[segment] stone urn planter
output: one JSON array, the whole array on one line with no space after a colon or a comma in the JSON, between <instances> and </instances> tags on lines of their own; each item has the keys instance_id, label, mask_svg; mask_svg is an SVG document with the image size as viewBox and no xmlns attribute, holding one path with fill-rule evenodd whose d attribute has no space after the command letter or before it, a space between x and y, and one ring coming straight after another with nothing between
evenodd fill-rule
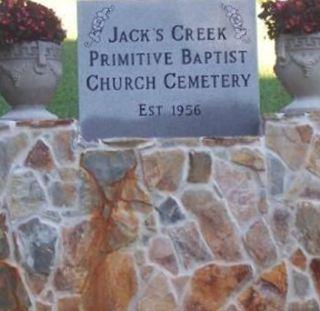
<instances>
[{"instance_id":1,"label":"stone urn planter","mask_svg":"<svg viewBox=\"0 0 320 311\"><path fill-rule=\"evenodd\" d=\"M320 111L320 33L312 33L314 34L302 35L281 34L276 40L276 63L274 70L277 76L286 90L293 98L293 102L281 111L288 113L299 113L315 111Z\"/></svg>"},{"instance_id":2,"label":"stone urn planter","mask_svg":"<svg viewBox=\"0 0 320 311\"><path fill-rule=\"evenodd\" d=\"M3 116L2 119L15 120L48 120L57 118L55 115L47 111L46 108L53 96L62 75L61 50L61 46L51 42L37 41L33 41L13 45L12 47L0 50L0 93L12 108L10 112Z\"/></svg>"}]
</instances>

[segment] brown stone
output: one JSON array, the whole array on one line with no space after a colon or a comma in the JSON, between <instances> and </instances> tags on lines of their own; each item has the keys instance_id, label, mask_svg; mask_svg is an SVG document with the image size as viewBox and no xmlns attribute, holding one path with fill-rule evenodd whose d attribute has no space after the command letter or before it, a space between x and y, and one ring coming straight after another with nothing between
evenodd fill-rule
<instances>
[{"instance_id":1,"label":"brown stone","mask_svg":"<svg viewBox=\"0 0 320 311\"><path fill-rule=\"evenodd\" d=\"M288 288L287 272L285 264L282 263L265 272L261 275L260 279L256 281L253 285L240 294L238 301L241 306L247 311L267 310L268 311L285 311L285 305Z\"/></svg>"},{"instance_id":2,"label":"brown stone","mask_svg":"<svg viewBox=\"0 0 320 311\"><path fill-rule=\"evenodd\" d=\"M253 258L257 265L264 268L270 266L274 263L277 258L277 255L275 247L271 239L270 235L266 226L262 221L257 221L250 227L245 235L244 240L244 244L250 256Z\"/></svg>"},{"instance_id":3,"label":"brown stone","mask_svg":"<svg viewBox=\"0 0 320 311\"><path fill-rule=\"evenodd\" d=\"M184 193L182 199L182 201L186 208L196 216L199 222L200 228L207 243L216 257L223 260L232 261L241 259L240 241L239 240L235 228L228 215L225 207L223 201L218 198L211 192L204 190L192 190Z\"/></svg>"},{"instance_id":4,"label":"brown stone","mask_svg":"<svg viewBox=\"0 0 320 311\"><path fill-rule=\"evenodd\" d=\"M116 206L112 209L111 214L109 219L108 236L107 234L106 249L109 251L114 251L129 245L137 240L139 236L139 220L137 214L132 208L131 204L126 202L120 201L121 202L116 202Z\"/></svg>"},{"instance_id":5,"label":"brown stone","mask_svg":"<svg viewBox=\"0 0 320 311\"><path fill-rule=\"evenodd\" d=\"M84 289L82 300L82 304L85 310L102 310L123 311L127 311L129 305L137 290L137 281L133 257L128 253L120 251L108 255L106 259L99 265L95 268L94 272L90 277Z\"/></svg>"},{"instance_id":6,"label":"brown stone","mask_svg":"<svg viewBox=\"0 0 320 311\"><path fill-rule=\"evenodd\" d=\"M149 257L151 261L161 266L172 273L173 274L177 274L178 272L178 267L176 259L170 239L163 237L158 237L151 240L149 248Z\"/></svg>"},{"instance_id":7,"label":"brown stone","mask_svg":"<svg viewBox=\"0 0 320 311\"><path fill-rule=\"evenodd\" d=\"M304 163L308 148L313 134L313 130L311 126L307 124L299 124L295 125L289 124L276 124L268 121L266 128L266 143L268 147L278 154L291 169L296 170L300 168Z\"/></svg>"},{"instance_id":8,"label":"brown stone","mask_svg":"<svg viewBox=\"0 0 320 311\"><path fill-rule=\"evenodd\" d=\"M246 147L239 149L232 149L230 153L231 153L231 161L237 164L248 167L254 170L259 171L264 171L265 167L264 158L261 152L257 149L250 149Z\"/></svg>"},{"instance_id":9,"label":"brown stone","mask_svg":"<svg viewBox=\"0 0 320 311\"><path fill-rule=\"evenodd\" d=\"M212 256L209 251L206 245L203 241L201 236L194 222L188 222L179 226L171 227L164 231L169 235L169 236L173 244L177 254L178 254L178 258L182 266L186 269L190 269L195 266L205 263L211 260Z\"/></svg>"},{"instance_id":10,"label":"brown stone","mask_svg":"<svg viewBox=\"0 0 320 311\"><path fill-rule=\"evenodd\" d=\"M312 260L310 264L310 268L312 273L312 277L315 285L315 287L319 295L320 295L320 259L318 258L316 258Z\"/></svg>"},{"instance_id":11,"label":"brown stone","mask_svg":"<svg viewBox=\"0 0 320 311\"><path fill-rule=\"evenodd\" d=\"M196 271L190 282L189 292L186 295L184 301L184 311L191 311L199 310L204 311L218 311L226 302L228 298L243 287L252 277L252 268L247 265L242 265L224 266L213 264L211 264Z\"/></svg>"},{"instance_id":12,"label":"brown stone","mask_svg":"<svg viewBox=\"0 0 320 311\"><path fill-rule=\"evenodd\" d=\"M159 273L153 277L148 284L146 289L138 303L136 310L139 311L166 311L164 310L171 311L177 311L178 307L173 294L170 289L168 281L163 273Z\"/></svg>"},{"instance_id":13,"label":"brown stone","mask_svg":"<svg viewBox=\"0 0 320 311\"><path fill-rule=\"evenodd\" d=\"M177 190L179 186L182 176L185 159L185 156L183 152L179 150L166 150L162 150L150 154L146 154L142 155L142 162L145 181L150 188L156 188L160 190L173 192Z\"/></svg>"},{"instance_id":14,"label":"brown stone","mask_svg":"<svg viewBox=\"0 0 320 311\"><path fill-rule=\"evenodd\" d=\"M30 300L23 284L19 273L17 269L4 262L0 261L0 310L9 311L25 311L29 310L30 304L31 306Z\"/></svg>"},{"instance_id":15,"label":"brown stone","mask_svg":"<svg viewBox=\"0 0 320 311\"><path fill-rule=\"evenodd\" d=\"M255 311L259 310L264 311L285 311L285 299L277 293L273 291L273 288L269 285L263 284L259 284L244 291L239 298L239 303L245 311Z\"/></svg>"},{"instance_id":16,"label":"brown stone","mask_svg":"<svg viewBox=\"0 0 320 311\"><path fill-rule=\"evenodd\" d=\"M192 183L207 183L210 177L211 173L211 158L210 154L203 152L199 152L193 151L189 153L189 168L188 181Z\"/></svg>"},{"instance_id":17,"label":"brown stone","mask_svg":"<svg viewBox=\"0 0 320 311\"><path fill-rule=\"evenodd\" d=\"M78 297L65 297L67 298L63 298L59 299L58 304L58 311L79 311L81 310L80 305L80 298Z\"/></svg>"},{"instance_id":18,"label":"brown stone","mask_svg":"<svg viewBox=\"0 0 320 311\"><path fill-rule=\"evenodd\" d=\"M307 263L307 259L302 250L300 249L299 249L295 251L290 258L292 264L297 267L301 269L301 270L305 270L306 268Z\"/></svg>"},{"instance_id":19,"label":"brown stone","mask_svg":"<svg viewBox=\"0 0 320 311\"><path fill-rule=\"evenodd\" d=\"M315 206L311 203L302 203L298 205L296 217L296 221L297 235L299 239L304 246L307 252L313 255L318 256L320 255L320 225L319 227L320 221L320 215L319 206Z\"/></svg>"},{"instance_id":20,"label":"brown stone","mask_svg":"<svg viewBox=\"0 0 320 311\"><path fill-rule=\"evenodd\" d=\"M67 130L62 130L57 132L53 137L53 142L52 146L56 156L56 159L62 164L74 161L75 160L74 147L76 137L76 133L73 129L69 129Z\"/></svg>"},{"instance_id":21,"label":"brown stone","mask_svg":"<svg viewBox=\"0 0 320 311\"><path fill-rule=\"evenodd\" d=\"M318 304L316 300L307 300L309 301L296 302L289 304L288 309L288 311L319 311L320 309Z\"/></svg>"},{"instance_id":22,"label":"brown stone","mask_svg":"<svg viewBox=\"0 0 320 311\"><path fill-rule=\"evenodd\" d=\"M309 156L307 160L306 167L308 170L319 177L320 177L320 136L318 135L314 137L313 142L311 147L311 151Z\"/></svg>"},{"instance_id":23,"label":"brown stone","mask_svg":"<svg viewBox=\"0 0 320 311\"><path fill-rule=\"evenodd\" d=\"M54 166L54 162L49 148L42 140L38 140L28 155L26 161L25 160L25 165L33 168L39 170L50 171L52 170Z\"/></svg>"}]
</instances>

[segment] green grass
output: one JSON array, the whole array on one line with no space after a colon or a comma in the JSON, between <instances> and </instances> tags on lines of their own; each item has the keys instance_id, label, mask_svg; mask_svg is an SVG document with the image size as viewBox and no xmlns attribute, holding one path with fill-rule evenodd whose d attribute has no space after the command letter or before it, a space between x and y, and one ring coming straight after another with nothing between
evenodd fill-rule
<instances>
[{"instance_id":1,"label":"green grass","mask_svg":"<svg viewBox=\"0 0 320 311\"><path fill-rule=\"evenodd\" d=\"M63 77L55 96L49 107L49 110L56 114L61 118L77 118L78 114L78 101L77 78L77 63L76 42L68 40L63 45L63 64L64 72ZM277 112L284 106L290 102L290 98L283 89L277 79L269 72L261 74L260 79L261 112L266 113ZM10 110L4 100L0 96L0 115Z\"/></svg>"}]
</instances>

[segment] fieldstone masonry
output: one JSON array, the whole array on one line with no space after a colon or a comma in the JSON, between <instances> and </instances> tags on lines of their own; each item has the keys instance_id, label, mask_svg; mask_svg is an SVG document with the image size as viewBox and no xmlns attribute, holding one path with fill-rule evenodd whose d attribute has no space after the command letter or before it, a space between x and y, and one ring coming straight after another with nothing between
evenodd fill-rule
<instances>
[{"instance_id":1,"label":"fieldstone masonry","mask_svg":"<svg viewBox=\"0 0 320 311\"><path fill-rule=\"evenodd\" d=\"M265 136L259 137L186 139L110 140L93 143L84 142L79 138L77 123L63 120L51 122L9 122L0 124L0 311L36 310L41 311L93 311L277 311L319 311L320 291L320 113L296 117L274 116L265 122Z\"/></svg>"}]
</instances>

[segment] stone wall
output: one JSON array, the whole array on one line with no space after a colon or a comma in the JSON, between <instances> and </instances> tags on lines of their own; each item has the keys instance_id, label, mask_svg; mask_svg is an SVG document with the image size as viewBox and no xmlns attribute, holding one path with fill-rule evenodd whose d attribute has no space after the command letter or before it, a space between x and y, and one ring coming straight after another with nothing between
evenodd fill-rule
<instances>
[{"instance_id":1,"label":"stone wall","mask_svg":"<svg viewBox=\"0 0 320 311\"><path fill-rule=\"evenodd\" d=\"M135 140L103 141L98 144L82 142L78 135L77 124L69 121L0 123L0 311L13 311L28 310L163 311L183 310L188 311L252 311L312 311L319 310L320 280L320 115L315 114L296 118L274 118L267 121L264 137Z\"/></svg>"}]
</instances>

